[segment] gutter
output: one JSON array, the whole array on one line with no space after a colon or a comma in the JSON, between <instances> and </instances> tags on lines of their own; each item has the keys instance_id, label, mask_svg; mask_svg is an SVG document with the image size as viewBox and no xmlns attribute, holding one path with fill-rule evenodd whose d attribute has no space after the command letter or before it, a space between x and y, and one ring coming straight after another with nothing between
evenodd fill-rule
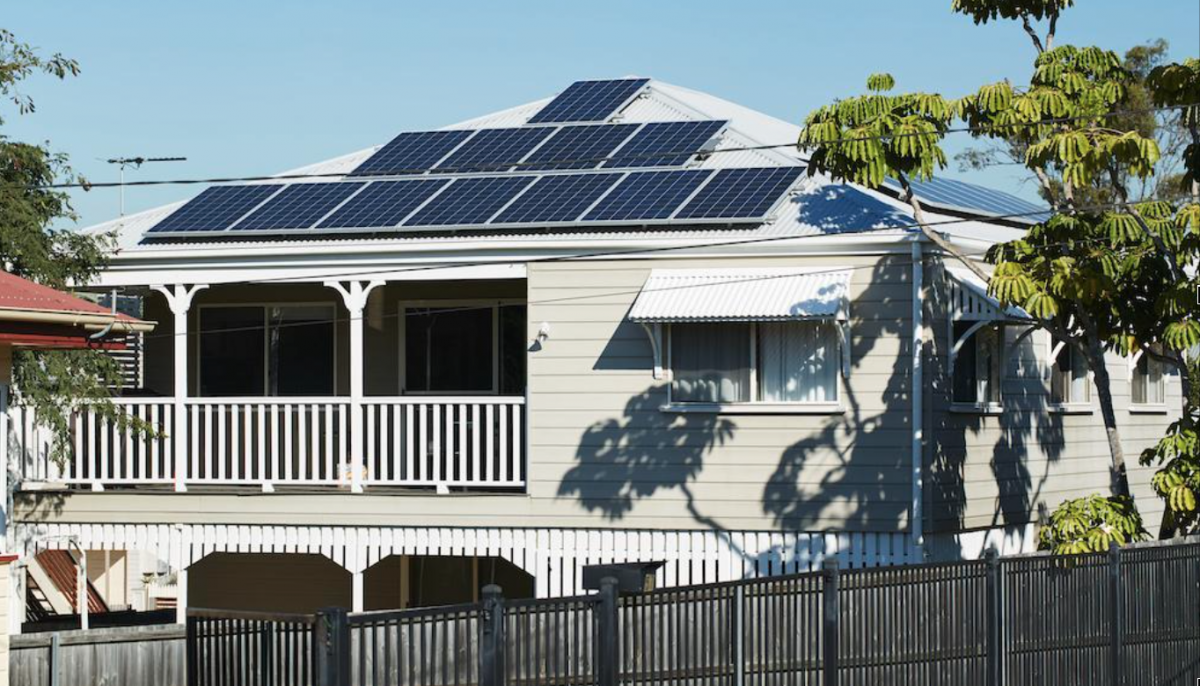
<instances>
[{"instance_id":1,"label":"gutter","mask_svg":"<svg viewBox=\"0 0 1200 686\"><path fill-rule=\"evenodd\" d=\"M0 308L0 321L54 324L80 327L89 330L97 331L107 329L124 332L150 332L156 327L154 322L120 318L110 313L91 313L72 311L56 311L13 308Z\"/></svg>"}]
</instances>

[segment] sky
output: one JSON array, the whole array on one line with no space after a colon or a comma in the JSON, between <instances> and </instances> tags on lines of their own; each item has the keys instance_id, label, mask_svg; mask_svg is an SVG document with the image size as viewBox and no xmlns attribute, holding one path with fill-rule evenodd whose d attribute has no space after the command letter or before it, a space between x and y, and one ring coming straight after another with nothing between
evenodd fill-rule
<instances>
[{"instance_id":1,"label":"sky","mask_svg":"<svg viewBox=\"0 0 1200 686\"><path fill-rule=\"evenodd\" d=\"M184 156L187 162L152 164L127 173L127 181L271 174L386 142L400 131L434 128L552 95L577 79L642 75L705 91L789 121L801 122L808 111L835 99L861 93L868 74L885 71L895 75L898 91L923 90L956 97L998 80L1027 81L1035 52L1018 23L1002 22L980 26L949 10L950 0L739 0L607 0L603 2L540 0L414 2L210 0L200 3L64 0L8 4L2 26L46 53L60 52L79 61L82 74L63 82L38 76L22 87L37 103L35 114L19 116L8 106L0 133L16 141L47 142L92 182L117 180L117 169L103 161L116 156ZM1091 44L1118 51L1161 37L1169 41L1173 60L1200 55L1200 3L1195 0L1081 0L1060 19L1058 43ZM118 191L96 189L72 194L82 227L118 216ZM962 173L953 164L944 173L1034 198L1034 189L1017 167ZM126 189L126 211L133 212L193 196L199 188L180 186ZM970 136L958 135L947 145L952 153L972 144Z\"/></svg>"}]
</instances>

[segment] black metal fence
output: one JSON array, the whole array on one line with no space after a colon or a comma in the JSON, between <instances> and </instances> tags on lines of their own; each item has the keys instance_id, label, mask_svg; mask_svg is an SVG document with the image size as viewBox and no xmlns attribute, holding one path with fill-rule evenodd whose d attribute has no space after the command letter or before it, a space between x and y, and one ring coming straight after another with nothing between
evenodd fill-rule
<instances>
[{"instance_id":1,"label":"black metal fence","mask_svg":"<svg viewBox=\"0 0 1200 686\"><path fill-rule=\"evenodd\" d=\"M611 584L596 595L544 600L505 600L497 587L488 587L481 603L436 608L352 614L336 609L310 616L190 611L188 631L189 686L264 686L268 685L359 686L719 685L738 686L921 684L1003 685L1028 683L1192 686L1200 676L1200 543L1116 547L1107 554L1059 557L1045 555L843 571L828 565L822 572L662 590L619 597Z\"/></svg>"}]
</instances>

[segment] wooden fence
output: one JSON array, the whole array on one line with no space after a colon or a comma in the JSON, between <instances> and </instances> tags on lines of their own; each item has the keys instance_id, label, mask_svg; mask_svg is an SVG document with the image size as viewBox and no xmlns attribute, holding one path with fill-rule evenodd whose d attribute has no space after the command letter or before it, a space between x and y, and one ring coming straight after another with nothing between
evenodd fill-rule
<instances>
[{"instance_id":1,"label":"wooden fence","mask_svg":"<svg viewBox=\"0 0 1200 686\"><path fill-rule=\"evenodd\" d=\"M20 635L10 638L9 668L10 686L182 686L186 685L185 662L185 633L183 625L165 625L113 628Z\"/></svg>"},{"instance_id":2,"label":"wooden fence","mask_svg":"<svg viewBox=\"0 0 1200 686\"><path fill-rule=\"evenodd\" d=\"M661 590L618 597L614 584L606 584L599 594L546 600L505 600L497 587L487 587L482 603L449 607L353 614L337 609L298 618L297 649L263 660L264 637L280 635L248 614L194 611L189 615L189 686L262 686L278 683L300 686L548 686L560 685L751 686L914 684L994 686L1040 683L1122 686L1192 686L1200 676L1200 542L1113 548L1109 553L1063 557L1044 555L843 571L831 563L821 572ZM281 681L276 664L288 664L291 677Z\"/></svg>"}]
</instances>

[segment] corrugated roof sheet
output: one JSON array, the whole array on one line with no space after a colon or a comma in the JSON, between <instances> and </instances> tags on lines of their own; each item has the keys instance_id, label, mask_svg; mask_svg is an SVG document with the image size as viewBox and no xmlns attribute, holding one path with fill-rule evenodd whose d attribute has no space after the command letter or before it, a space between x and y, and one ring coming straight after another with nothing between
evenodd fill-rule
<instances>
[{"instance_id":1,"label":"corrugated roof sheet","mask_svg":"<svg viewBox=\"0 0 1200 686\"><path fill-rule=\"evenodd\" d=\"M110 309L63 292L33 282L0 270L0 309L62 313L80 313L100 315L110 315ZM118 313L116 319L133 321L132 317Z\"/></svg>"},{"instance_id":2,"label":"corrugated roof sheet","mask_svg":"<svg viewBox=\"0 0 1200 686\"><path fill-rule=\"evenodd\" d=\"M845 319L848 311L847 298L852 269L848 267L819 268L657 269L652 271L629 313L629 320L643 322L740 321L828 318Z\"/></svg>"}]
</instances>

